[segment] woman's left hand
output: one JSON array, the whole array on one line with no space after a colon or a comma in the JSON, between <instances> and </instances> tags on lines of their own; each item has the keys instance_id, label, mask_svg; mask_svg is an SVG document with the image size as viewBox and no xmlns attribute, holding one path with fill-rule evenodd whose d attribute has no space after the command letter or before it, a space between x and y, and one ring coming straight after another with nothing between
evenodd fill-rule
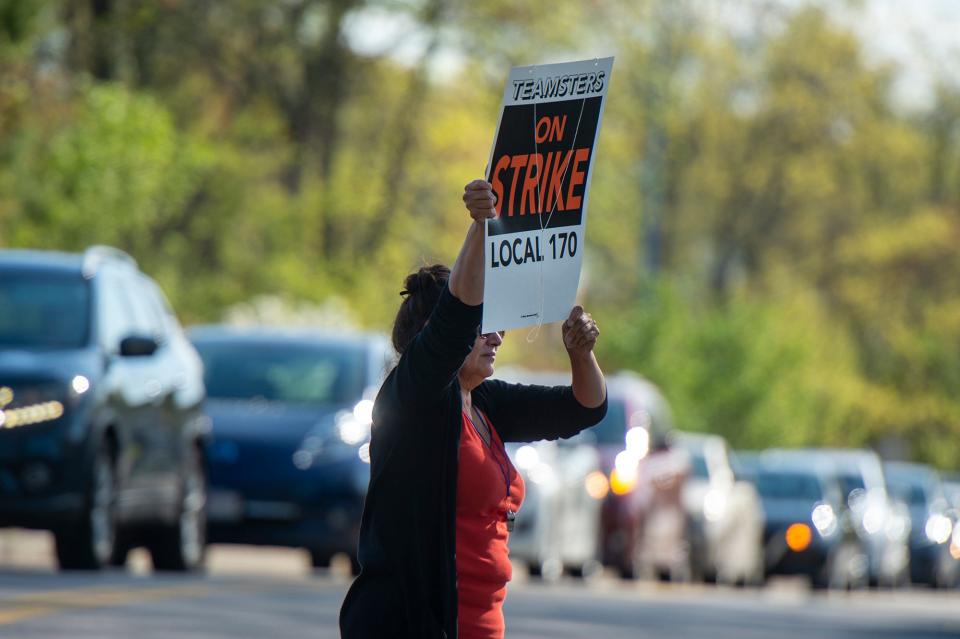
<instances>
[{"instance_id":1,"label":"woman's left hand","mask_svg":"<svg viewBox=\"0 0 960 639\"><path fill-rule=\"evenodd\" d=\"M562 332L564 344L569 354L573 356L591 354L600 333L596 323L590 314L585 312L581 306L577 305L573 307L569 316L562 326Z\"/></svg>"}]
</instances>

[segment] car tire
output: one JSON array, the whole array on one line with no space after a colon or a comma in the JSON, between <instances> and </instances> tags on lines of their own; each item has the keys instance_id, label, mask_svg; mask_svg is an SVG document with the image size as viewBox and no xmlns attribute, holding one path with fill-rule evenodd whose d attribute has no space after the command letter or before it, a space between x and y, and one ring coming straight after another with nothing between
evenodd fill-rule
<instances>
[{"instance_id":1,"label":"car tire","mask_svg":"<svg viewBox=\"0 0 960 639\"><path fill-rule=\"evenodd\" d=\"M589 580L594 578L603 572L603 565L596 559L589 559L580 564L567 567L566 570L569 575L577 579L585 580Z\"/></svg>"},{"instance_id":2,"label":"car tire","mask_svg":"<svg viewBox=\"0 0 960 639\"><path fill-rule=\"evenodd\" d=\"M153 539L148 545L154 569L166 572L192 572L200 569L204 560L206 548L206 480L202 456L197 448L191 447L184 465L176 523L162 527L152 535Z\"/></svg>"},{"instance_id":3,"label":"car tire","mask_svg":"<svg viewBox=\"0 0 960 639\"><path fill-rule=\"evenodd\" d=\"M704 576L704 573L697 572L691 557L687 557L671 565L667 573L669 581L673 583L691 583L700 581L715 584L717 581L715 572L709 577Z\"/></svg>"},{"instance_id":4,"label":"car tire","mask_svg":"<svg viewBox=\"0 0 960 639\"><path fill-rule=\"evenodd\" d=\"M630 581L639 579L650 567L646 565L643 553L644 535L644 530L640 525L634 530L633 542L628 548L624 548L616 566L617 574L621 580Z\"/></svg>"},{"instance_id":5,"label":"car tire","mask_svg":"<svg viewBox=\"0 0 960 639\"><path fill-rule=\"evenodd\" d=\"M315 569L329 568L333 556L328 552L323 551L316 549L309 549L311 566Z\"/></svg>"},{"instance_id":6,"label":"car tire","mask_svg":"<svg viewBox=\"0 0 960 639\"><path fill-rule=\"evenodd\" d=\"M54 531L57 561L61 570L100 570L108 563L114 551L116 539L116 477L114 459L109 445L105 440L99 448L92 462L85 499L85 511L79 522Z\"/></svg>"},{"instance_id":7,"label":"car tire","mask_svg":"<svg viewBox=\"0 0 960 639\"><path fill-rule=\"evenodd\" d=\"M542 567L540 563L536 561L527 561L526 564L528 576L532 578L540 578L542 575Z\"/></svg>"},{"instance_id":8,"label":"car tire","mask_svg":"<svg viewBox=\"0 0 960 639\"><path fill-rule=\"evenodd\" d=\"M121 568L126 566L130 551L134 548L129 534L122 531L118 531L114 545L113 551L108 562L110 566Z\"/></svg>"},{"instance_id":9,"label":"car tire","mask_svg":"<svg viewBox=\"0 0 960 639\"><path fill-rule=\"evenodd\" d=\"M529 576L548 582L556 582L563 576L563 564L557 557L551 557L540 560L535 560L527 562L527 568Z\"/></svg>"},{"instance_id":10,"label":"car tire","mask_svg":"<svg viewBox=\"0 0 960 639\"><path fill-rule=\"evenodd\" d=\"M932 586L937 589L954 589L957 585L957 575L953 564L955 560L947 553L943 552L934 563L932 578Z\"/></svg>"}]
</instances>

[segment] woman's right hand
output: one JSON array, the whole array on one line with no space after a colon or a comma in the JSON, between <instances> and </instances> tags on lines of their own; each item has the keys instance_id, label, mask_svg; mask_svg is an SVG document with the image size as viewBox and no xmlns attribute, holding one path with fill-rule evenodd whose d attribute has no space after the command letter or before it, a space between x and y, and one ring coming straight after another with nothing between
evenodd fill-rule
<instances>
[{"instance_id":1,"label":"woman's right hand","mask_svg":"<svg viewBox=\"0 0 960 639\"><path fill-rule=\"evenodd\" d=\"M472 219L478 222L488 219L496 217L497 213L495 208L497 198L492 189L492 185L484 180L474 180L467 184L464 188L463 200Z\"/></svg>"},{"instance_id":2,"label":"woman's right hand","mask_svg":"<svg viewBox=\"0 0 960 639\"><path fill-rule=\"evenodd\" d=\"M474 306L483 303L484 277L484 232L483 220L496 217L496 197L490 184L483 180L474 180L464 187L463 200L471 217L476 223L471 224L458 257L451 272L449 283L449 290L457 298L468 305Z\"/></svg>"}]
</instances>

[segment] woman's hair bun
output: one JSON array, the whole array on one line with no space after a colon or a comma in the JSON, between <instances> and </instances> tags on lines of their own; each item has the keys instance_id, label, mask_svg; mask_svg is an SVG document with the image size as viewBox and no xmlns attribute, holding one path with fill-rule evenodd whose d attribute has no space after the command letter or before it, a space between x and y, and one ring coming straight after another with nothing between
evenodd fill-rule
<instances>
[{"instance_id":1,"label":"woman's hair bun","mask_svg":"<svg viewBox=\"0 0 960 639\"><path fill-rule=\"evenodd\" d=\"M434 265L422 267L415 272L408 275L404 283L404 289L399 293L405 297L427 291L432 292L441 288L446 282L449 277L449 269L442 265Z\"/></svg>"},{"instance_id":2,"label":"woman's hair bun","mask_svg":"<svg viewBox=\"0 0 960 639\"><path fill-rule=\"evenodd\" d=\"M397 352L402 354L408 344L423 327L433 310L450 275L450 269L441 263L422 267L405 278L404 288L400 293L403 299L395 321L392 333L392 340Z\"/></svg>"}]
</instances>

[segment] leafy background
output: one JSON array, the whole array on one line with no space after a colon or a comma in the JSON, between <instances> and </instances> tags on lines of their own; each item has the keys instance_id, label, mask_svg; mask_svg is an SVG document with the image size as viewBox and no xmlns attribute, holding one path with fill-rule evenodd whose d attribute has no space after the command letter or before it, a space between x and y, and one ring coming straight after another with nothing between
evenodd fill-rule
<instances>
[{"instance_id":1,"label":"leafy background","mask_svg":"<svg viewBox=\"0 0 960 639\"><path fill-rule=\"evenodd\" d=\"M162 284L185 323L298 315L317 321L387 331L403 275L423 262L452 260L464 232L460 188L483 172L508 66L617 54L595 168L581 297L603 327L599 356L605 368L638 370L664 388L682 428L722 433L737 447L780 445L872 445L888 453L957 469L960 451L960 84L949 61L939 60L930 103L905 107L893 98L898 68L870 60L863 38L823 2L653 0L564 3L449 0L160 0L155 2L0 0L0 246L77 250L98 242L128 250ZM556 326L510 334L506 359L537 367L562 366ZM841 3L856 20L863 3ZM736 29L719 17L735 15Z\"/></svg>"}]
</instances>

